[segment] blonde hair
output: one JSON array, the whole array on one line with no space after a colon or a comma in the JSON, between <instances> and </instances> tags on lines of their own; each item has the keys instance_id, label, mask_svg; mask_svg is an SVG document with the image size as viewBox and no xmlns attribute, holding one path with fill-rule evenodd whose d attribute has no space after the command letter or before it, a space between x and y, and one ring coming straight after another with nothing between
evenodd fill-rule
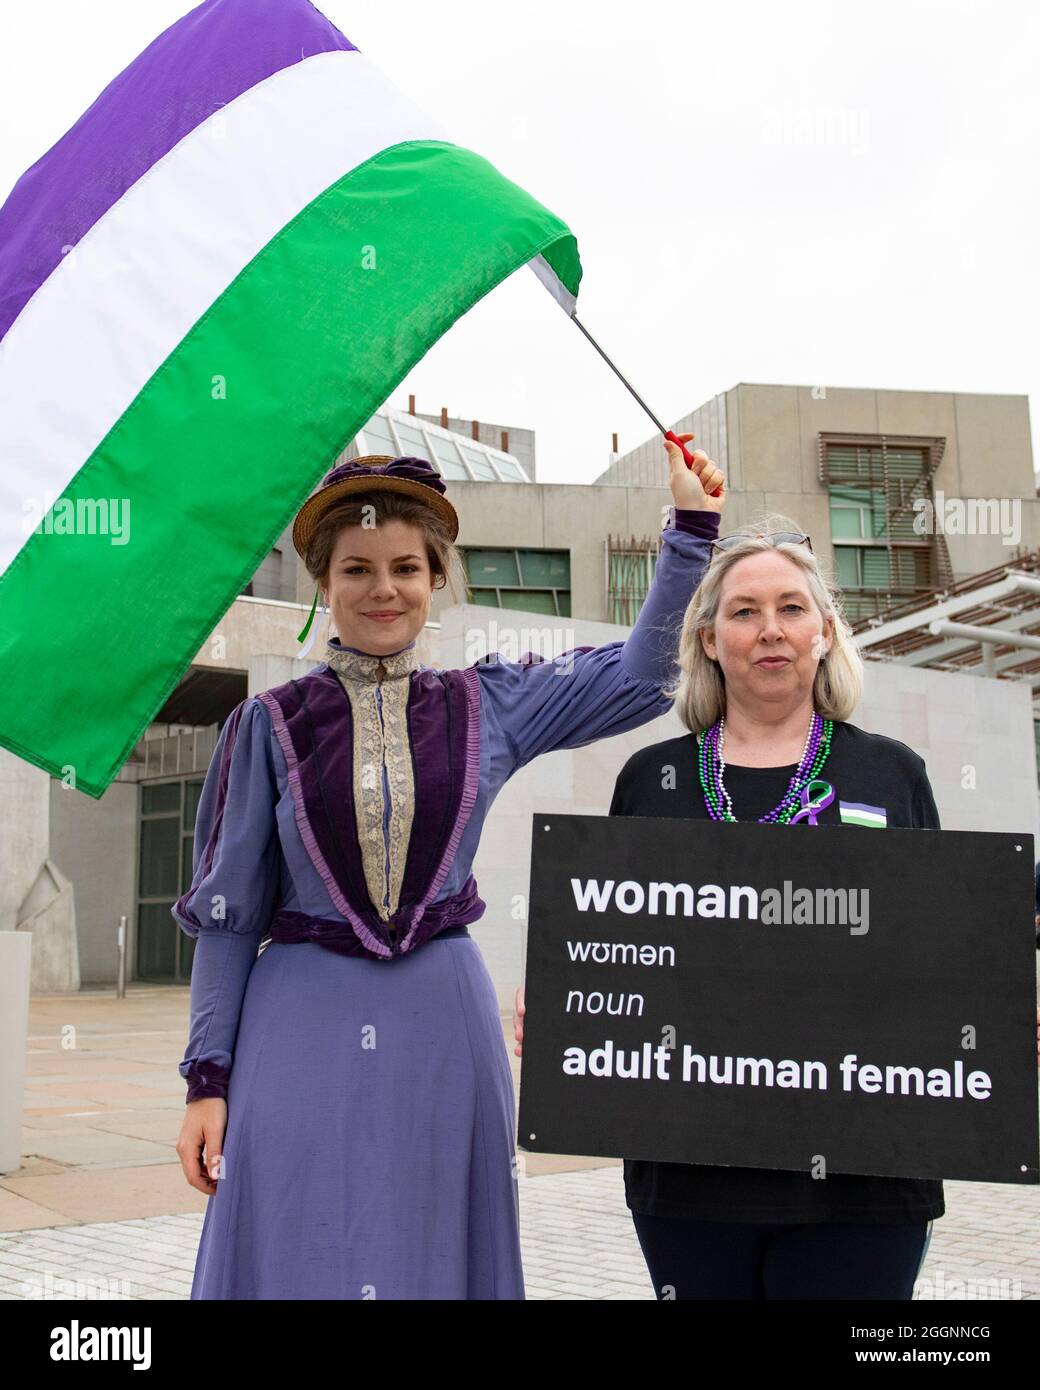
<instances>
[{"instance_id":1,"label":"blonde hair","mask_svg":"<svg viewBox=\"0 0 1040 1390\"><path fill-rule=\"evenodd\" d=\"M715 723L726 711L725 679L718 662L707 655L699 633L716 624L725 576L736 563L750 555L777 552L801 567L811 596L823 618L833 618L833 633L828 653L821 659L813 687L813 707L827 718L847 721L863 694L864 674L862 658L851 639L851 630L844 613L841 591L834 580L822 571L817 557L805 544L785 543L774 545L757 534L789 530L803 535L803 529L787 515L771 513L749 523L732 534L748 537L736 545L712 552L712 559L685 612L679 640L677 679L663 690L666 697L675 700L677 712L685 727L695 733Z\"/></svg>"}]
</instances>

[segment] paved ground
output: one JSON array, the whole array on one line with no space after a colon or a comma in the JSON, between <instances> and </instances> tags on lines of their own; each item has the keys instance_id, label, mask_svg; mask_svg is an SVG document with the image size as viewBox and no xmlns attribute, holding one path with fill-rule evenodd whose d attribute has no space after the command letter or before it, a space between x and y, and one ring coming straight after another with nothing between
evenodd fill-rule
<instances>
[{"instance_id":1,"label":"paved ground","mask_svg":"<svg viewBox=\"0 0 1040 1390\"><path fill-rule=\"evenodd\" d=\"M173 1148L183 1113L183 1085L175 1069L186 1038L188 990L132 987L123 1001L99 992L32 1000L22 1167L0 1179L0 1299L113 1297L134 1299L187 1298L206 1198L185 1183ZM620 1165L538 1155L521 1178L521 1235L529 1299L649 1299L653 1296L624 1199ZM920 1299L1040 1298L1040 1188L947 1182L947 1215L937 1222L917 1292Z\"/></svg>"}]
</instances>

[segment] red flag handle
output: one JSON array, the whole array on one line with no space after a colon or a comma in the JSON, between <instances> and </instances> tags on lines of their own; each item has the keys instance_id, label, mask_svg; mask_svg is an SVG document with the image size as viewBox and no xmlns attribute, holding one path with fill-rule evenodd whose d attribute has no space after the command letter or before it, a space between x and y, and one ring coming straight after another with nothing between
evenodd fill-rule
<instances>
[{"instance_id":1,"label":"red flag handle","mask_svg":"<svg viewBox=\"0 0 1040 1390\"><path fill-rule=\"evenodd\" d=\"M665 431L664 438L677 445L680 449L687 466L693 467L694 461L692 456L683 443L673 431ZM721 489L717 489L714 493L707 494L713 496L721 496Z\"/></svg>"}]
</instances>

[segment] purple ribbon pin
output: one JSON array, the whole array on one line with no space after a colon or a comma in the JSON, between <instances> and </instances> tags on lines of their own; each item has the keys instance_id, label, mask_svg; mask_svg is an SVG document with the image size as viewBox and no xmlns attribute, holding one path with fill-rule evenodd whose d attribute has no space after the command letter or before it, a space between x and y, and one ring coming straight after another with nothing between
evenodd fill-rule
<instances>
[{"instance_id":1,"label":"purple ribbon pin","mask_svg":"<svg viewBox=\"0 0 1040 1390\"><path fill-rule=\"evenodd\" d=\"M791 825L807 817L809 825L817 826L816 814L832 803L835 797L835 791L831 784L821 779L813 779L802 789L801 796L802 807L787 824ZM813 788L824 789L814 793Z\"/></svg>"}]
</instances>

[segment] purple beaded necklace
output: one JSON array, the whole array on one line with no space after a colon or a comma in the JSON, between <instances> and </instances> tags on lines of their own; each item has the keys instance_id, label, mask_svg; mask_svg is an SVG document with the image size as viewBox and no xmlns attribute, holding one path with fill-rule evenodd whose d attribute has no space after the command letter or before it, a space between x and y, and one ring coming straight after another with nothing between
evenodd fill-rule
<instances>
[{"instance_id":1,"label":"purple beaded necklace","mask_svg":"<svg viewBox=\"0 0 1040 1390\"><path fill-rule=\"evenodd\" d=\"M801 802L803 790L817 777L829 754L834 723L814 710L800 761L782 800L772 811L759 818L758 823L788 824ZM736 822L731 800L724 783L725 760L723 754L725 731L725 716L698 735L698 772L709 815L712 820Z\"/></svg>"}]
</instances>

